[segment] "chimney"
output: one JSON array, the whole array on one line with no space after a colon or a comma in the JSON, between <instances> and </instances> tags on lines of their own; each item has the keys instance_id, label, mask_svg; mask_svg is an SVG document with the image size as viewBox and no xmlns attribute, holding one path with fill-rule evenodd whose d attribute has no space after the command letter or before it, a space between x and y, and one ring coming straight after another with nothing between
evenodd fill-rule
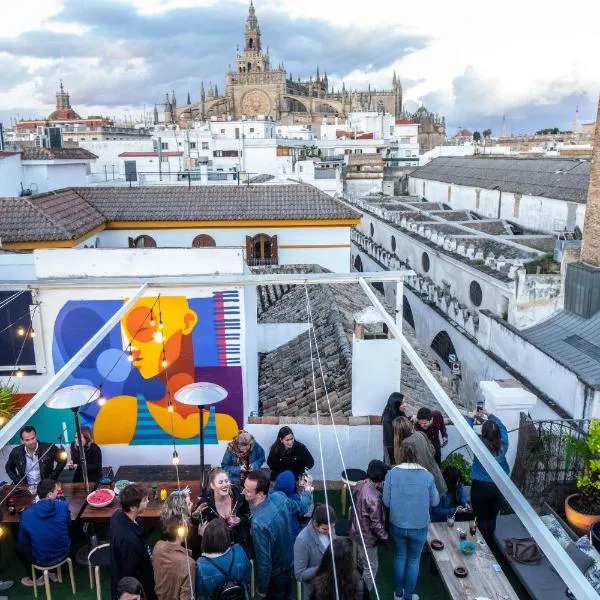
<instances>
[{"instance_id":1,"label":"chimney","mask_svg":"<svg viewBox=\"0 0 600 600\"><path fill-rule=\"evenodd\" d=\"M581 257L581 262L571 263L567 266L565 285L565 309L587 319L600 311L600 102L599 100L594 139L594 143L588 190Z\"/></svg>"}]
</instances>

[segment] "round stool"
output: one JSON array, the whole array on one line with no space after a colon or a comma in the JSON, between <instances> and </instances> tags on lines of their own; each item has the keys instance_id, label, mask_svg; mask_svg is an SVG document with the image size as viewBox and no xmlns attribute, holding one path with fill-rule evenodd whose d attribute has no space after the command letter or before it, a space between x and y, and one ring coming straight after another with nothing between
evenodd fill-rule
<instances>
[{"instance_id":1,"label":"round stool","mask_svg":"<svg viewBox=\"0 0 600 600\"><path fill-rule=\"evenodd\" d=\"M341 476L341 480L343 484L341 498L342 514L346 514L346 492L351 490L359 481L366 479L367 473L360 469L347 469L346 471L342 471Z\"/></svg>"}]
</instances>

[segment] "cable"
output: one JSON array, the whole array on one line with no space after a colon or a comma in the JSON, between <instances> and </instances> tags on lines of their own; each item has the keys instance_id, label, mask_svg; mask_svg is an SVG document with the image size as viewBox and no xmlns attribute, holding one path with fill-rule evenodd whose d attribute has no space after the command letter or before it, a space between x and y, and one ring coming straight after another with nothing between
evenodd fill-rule
<instances>
[{"instance_id":1,"label":"cable","mask_svg":"<svg viewBox=\"0 0 600 600\"><path fill-rule=\"evenodd\" d=\"M322 441L321 434L317 393L314 363L314 359L311 334L310 336L311 329L314 329L310 307L310 303L307 284L305 283L306 302L308 323L309 327L309 344L312 376L316 415L320 457L321 461L321 468L323 481L325 501L327 508L327 516L330 544L330 548L332 559L332 564L335 588L336 595L336 599L340 600L339 590L335 560L335 555L333 545L333 540L332 527L329 512L329 503L327 490Z\"/></svg>"},{"instance_id":2,"label":"cable","mask_svg":"<svg viewBox=\"0 0 600 600\"><path fill-rule=\"evenodd\" d=\"M309 330L309 339L312 331L312 335L314 339L318 363L321 374L326 399L332 423L334 434L344 473L348 472L343 455L331 406L329 399L325 373L323 369L318 345L316 336L316 332L313 325ZM365 541L352 492L350 491L350 498L357 526L360 536L371 578L373 582L373 586L377 600L381 600L377 587L371 564L368 555ZM307 284L305 287L307 302L307 310L309 314L310 323L313 323L312 312ZM311 346L311 365L312 363L312 344ZM313 369L313 382L314 380L314 367ZM318 422L318 411L317 413L317 424ZM315 390L315 399L316 397L316 388Z\"/></svg>"},{"instance_id":3,"label":"cable","mask_svg":"<svg viewBox=\"0 0 600 600\"><path fill-rule=\"evenodd\" d=\"M0 309L4 308L6 306L22 294L27 290L21 290L16 292L11 296L1 301L0 302Z\"/></svg>"},{"instance_id":4,"label":"cable","mask_svg":"<svg viewBox=\"0 0 600 600\"><path fill-rule=\"evenodd\" d=\"M5 385L10 387L11 380L15 375L17 373L21 372L19 365L20 359L26 343L30 336L33 329L33 318L35 314L39 307L38 303L31 312L31 319L28 328L23 337L23 341L20 349L16 358L14 367L11 372Z\"/></svg>"}]
</instances>

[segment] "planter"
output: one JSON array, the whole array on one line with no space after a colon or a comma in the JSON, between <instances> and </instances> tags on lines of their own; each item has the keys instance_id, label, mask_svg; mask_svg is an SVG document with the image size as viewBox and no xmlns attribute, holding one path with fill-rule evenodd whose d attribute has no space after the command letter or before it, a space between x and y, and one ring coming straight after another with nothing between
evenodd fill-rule
<instances>
[{"instance_id":1,"label":"planter","mask_svg":"<svg viewBox=\"0 0 600 600\"><path fill-rule=\"evenodd\" d=\"M592 526L590 532L591 541L594 547L600 552L600 521L596 521Z\"/></svg>"},{"instance_id":2,"label":"planter","mask_svg":"<svg viewBox=\"0 0 600 600\"><path fill-rule=\"evenodd\" d=\"M579 494L572 494L565 499L565 513L568 524L579 532L586 534L590 531L592 524L596 521L600 520L600 515L590 515L579 512L572 507L570 503L571 499L575 498Z\"/></svg>"}]
</instances>

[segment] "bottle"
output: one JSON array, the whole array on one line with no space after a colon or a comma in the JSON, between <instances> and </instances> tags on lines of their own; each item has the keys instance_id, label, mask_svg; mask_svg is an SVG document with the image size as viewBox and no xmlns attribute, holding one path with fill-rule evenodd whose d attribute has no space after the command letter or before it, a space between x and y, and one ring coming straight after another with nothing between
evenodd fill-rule
<instances>
[{"instance_id":1,"label":"bottle","mask_svg":"<svg viewBox=\"0 0 600 600\"><path fill-rule=\"evenodd\" d=\"M155 484L151 486L151 499L152 501L156 501L157 497L157 489L158 489L156 484Z\"/></svg>"},{"instance_id":2,"label":"bottle","mask_svg":"<svg viewBox=\"0 0 600 600\"><path fill-rule=\"evenodd\" d=\"M167 495L167 490L163 488L163 489L160 490L160 500L163 502L165 502L168 494Z\"/></svg>"},{"instance_id":3,"label":"bottle","mask_svg":"<svg viewBox=\"0 0 600 600\"><path fill-rule=\"evenodd\" d=\"M8 510L9 514L13 515L16 514L16 506L14 498L10 496L7 501Z\"/></svg>"}]
</instances>

